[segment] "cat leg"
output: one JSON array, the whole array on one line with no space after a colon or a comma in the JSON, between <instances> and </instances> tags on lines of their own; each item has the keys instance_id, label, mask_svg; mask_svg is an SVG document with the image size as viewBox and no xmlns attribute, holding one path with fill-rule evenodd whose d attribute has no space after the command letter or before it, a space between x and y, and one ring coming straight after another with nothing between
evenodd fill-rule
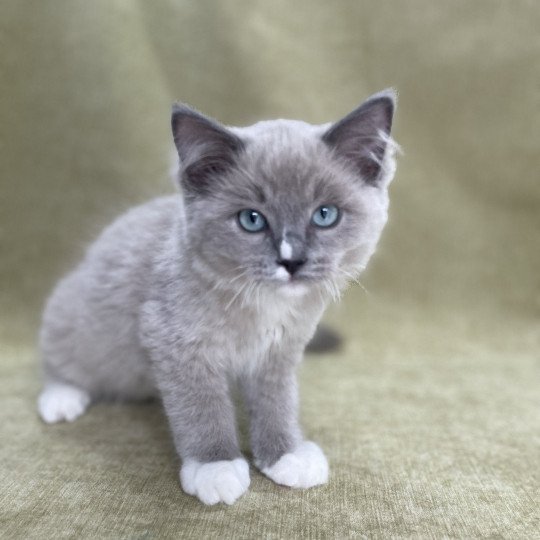
<instances>
[{"instance_id":1,"label":"cat leg","mask_svg":"<svg viewBox=\"0 0 540 540\"><path fill-rule=\"evenodd\" d=\"M211 505L222 502L230 505L247 491L250 483L249 466L240 451L237 438L234 409L229 393L227 377L212 366L208 366L204 358L198 358L188 362L167 361L168 368L165 373L158 368L158 383L162 396L165 409L173 434L176 447L183 462L180 472L180 480L183 490L190 495L197 496L204 504Z\"/></svg>"},{"instance_id":2,"label":"cat leg","mask_svg":"<svg viewBox=\"0 0 540 540\"><path fill-rule=\"evenodd\" d=\"M64 421L72 422L86 411L91 401L89 393L83 389L76 386L60 382L52 381L48 381L41 393L38 399L38 411L43 421L49 424Z\"/></svg>"},{"instance_id":3,"label":"cat leg","mask_svg":"<svg viewBox=\"0 0 540 540\"><path fill-rule=\"evenodd\" d=\"M243 388L251 420L251 434L252 448L255 458L255 463L261 472L278 484L298 488L307 488L326 483L328 479L328 464L323 452L314 442L303 440L298 420L298 396L295 369L292 364L281 362L277 359L271 359L257 371L244 379Z\"/></svg>"}]
</instances>

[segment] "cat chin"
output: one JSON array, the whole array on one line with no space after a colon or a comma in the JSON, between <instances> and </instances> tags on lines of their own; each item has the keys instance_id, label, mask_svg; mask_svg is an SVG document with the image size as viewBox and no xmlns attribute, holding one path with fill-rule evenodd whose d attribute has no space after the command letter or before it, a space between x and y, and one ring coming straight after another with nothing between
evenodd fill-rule
<instances>
[{"instance_id":1,"label":"cat chin","mask_svg":"<svg viewBox=\"0 0 540 540\"><path fill-rule=\"evenodd\" d=\"M288 282L282 282L278 284L277 290L281 295L286 297L293 298L299 297L303 296L309 292L309 286L305 283L294 281L290 281Z\"/></svg>"},{"instance_id":2,"label":"cat chin","mask_svg":"<svg viewBox=\"0 0 540 540\"><path fill-rule=\"evenodd\" d=\"M309 291L309 287L305 282L301 282L292 278L290 274L283 267L279 267L276 271L273 277L276 281L277 285L277 291L283 296L293 298L304 296Z\"/></svg>"}]
</instances>

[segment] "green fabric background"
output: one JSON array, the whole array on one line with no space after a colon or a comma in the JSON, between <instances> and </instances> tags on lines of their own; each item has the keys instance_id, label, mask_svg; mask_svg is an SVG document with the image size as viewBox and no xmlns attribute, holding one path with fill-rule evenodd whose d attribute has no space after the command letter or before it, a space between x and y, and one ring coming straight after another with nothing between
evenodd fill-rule
<instances>
[{"instance_id":1,"label":"green fabric background","mask_svg":"<svg viewBox=\"0 0 540 540\"><path fill-rule=\"evenodd\" d=\"M284 1L2 1L0 13L0 537L7 538L540 538L540 7L536 1ZM181 492L177 478L177 464L162 413L157 405L98 405L73 425L44 426L36 417L35 400L40 384L34 343L43 301L56 280L80 257L88 243L111 218L135 203L171 189L167 174L170 150L169 113L172 100L183 100L229 124L243 125L262 118L291 117L320 123L341 117L370 94L391 85L401 93L394 134L404 150L391 191L391 218L378 252L363 281L368 293L354 286L326 318L346 339L341 352L306 359L301 371L302 411L306 433L326 450L332 470L328 486L301 492L277 487L253 470L251 490L234 507L206 507Z\"/></svg>"}]
</instances>

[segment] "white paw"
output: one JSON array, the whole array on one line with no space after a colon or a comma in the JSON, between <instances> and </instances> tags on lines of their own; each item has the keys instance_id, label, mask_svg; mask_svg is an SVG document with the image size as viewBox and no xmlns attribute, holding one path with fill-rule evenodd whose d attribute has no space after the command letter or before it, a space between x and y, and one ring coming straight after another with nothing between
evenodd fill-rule
<instances>
[{"instance_id":1,"label":"white paw","mask_svg":"<svg viewBox=\"0 0 540 540\"><path fill-rule=\"evenodd\" d=\"M284 455L272 466L262 469L263 473L278 484L298 488L307 488L326 483L328 479L329 470L328 463L324 454L320 448L313 442L309 441L304 441L292 452Z\"/></svg>"},{"instance_id":2,"label":"white paw","mask_svg":"<svg viewBox=\"0 0 540 540\"><path fill-rule=\"evenodd\" d=\"M90 397L87 392L74 386L58 383L49 383L43 390L38 399L38 410L41 417L46 423L54 423L62 421L73 421L84 413L90 403Z\"/></svg>"},{"instance_id":3,"label":"white paw","mask_svg":"<svg viewBox=\"0 0 540 540\"><path fill-rule=\"evenodd\" d=\"M202 463L192 460L185 461L180 472L180 478L182 487L186 493L196 496L205 504L212 505L221 502L231 505L243 494L247 491L250 484L249 467L246 461L240 457L234 460L228 460L206 463Z\"/></svg>"}]
</instances>

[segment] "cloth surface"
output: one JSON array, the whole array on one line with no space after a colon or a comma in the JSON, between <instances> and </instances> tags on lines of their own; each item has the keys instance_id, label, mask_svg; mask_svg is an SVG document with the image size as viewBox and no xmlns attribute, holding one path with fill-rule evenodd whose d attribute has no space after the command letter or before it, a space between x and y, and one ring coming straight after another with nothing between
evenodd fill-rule
<instances>
[{"instance_id":1,"label":"cloth surface","mask_svg":"<svg viewBox=\"0 0 540 540\"><path fill-rule=\"evenodd\" d=\"M0 20L0 486L0 538L540 538L540 181L540 6L532 1L381 2L265 1L188 2L119 0L35 2L3 1ZM302 417L306 435L319 443L329 457L331 476L326 486L301 492L278 487L252 469L252 488L232 507L206 507L180 491L175 456L164 417L158 405L100 404L74 423L47 427L39 421L34 406L40 383L35 344L42 304L56 280L80 258L85 248L105 224L129 206L171 190L167 174L171 149L169 119L171 101L182 100L228 124L245 125L262 118L287 117L320 123L340 118L373 92L394 85L401 94L394 134L404 151L391 192L390 222L361 287L353 286L325 318L345 339L340 352L307 357L301 369Z\"/></svg>"}]
</instances>

